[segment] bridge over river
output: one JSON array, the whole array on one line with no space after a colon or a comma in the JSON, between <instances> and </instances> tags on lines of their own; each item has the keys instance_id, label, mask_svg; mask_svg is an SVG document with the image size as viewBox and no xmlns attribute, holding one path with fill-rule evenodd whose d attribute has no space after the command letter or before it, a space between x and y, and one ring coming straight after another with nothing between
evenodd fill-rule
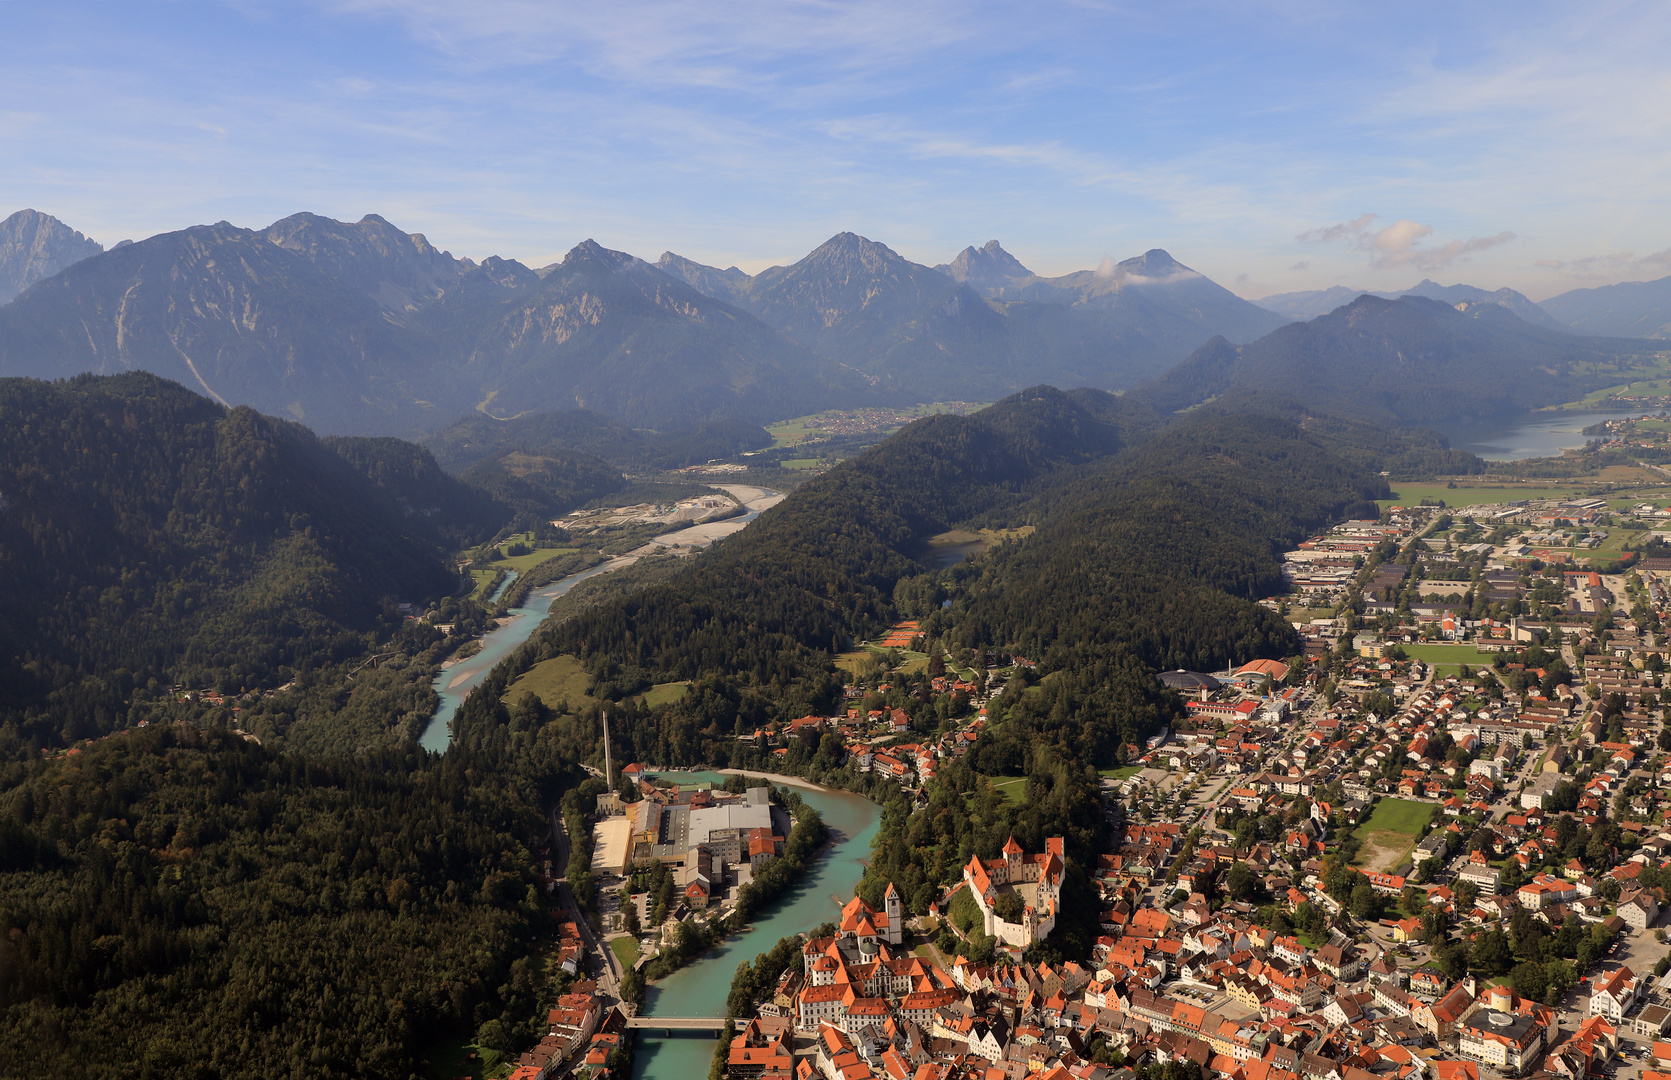
<instances>
[{"instance_id":1,"label":"bridge over river","mask_svg":"<svg viewBox=\"0 0 1671 1080\"><path fill-rule=\"evenodd\" d=\"M683 1017L635 1016L628 1019L627 1026L629 1030L696 1031L708 1030L717 1033L723 1031L727 1022L725 1017Z\"/></svg>"}]
</instances>

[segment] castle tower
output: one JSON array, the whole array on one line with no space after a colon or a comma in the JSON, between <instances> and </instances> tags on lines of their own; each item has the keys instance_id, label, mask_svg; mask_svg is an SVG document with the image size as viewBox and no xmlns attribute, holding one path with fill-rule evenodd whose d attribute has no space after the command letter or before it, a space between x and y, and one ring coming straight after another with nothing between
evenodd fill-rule
<instances>
[{"instance_id":1,"label":"castle tower","mask_svg":"<svg viewBox=\"0 0 1671 1080\"><path fill-rule=\"evenodd\" d=\"M1022 869L1023 850L1012 835L1006 843L1003 849L1003 853L1006 866L1006 882L1019 882L1022 878Z\"/></svg>"}]
</instances>

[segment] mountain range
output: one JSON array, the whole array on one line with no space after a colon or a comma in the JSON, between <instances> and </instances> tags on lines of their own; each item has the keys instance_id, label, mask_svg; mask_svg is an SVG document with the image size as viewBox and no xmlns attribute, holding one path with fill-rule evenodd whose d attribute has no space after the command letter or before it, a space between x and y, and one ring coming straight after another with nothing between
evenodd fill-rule
<instances>
[{"instance_id":1,"label":"mountain range","mask_svg":"<svg viewBox=\"0 0 1671 1080\"><path fill-rule=\"evenodd\" d=\"M1558 319L1580 332L1585 333L1661 339L1671 338L1671 275L1652 281L1622 283L1592 288L1576 289L1544 301L1542 306Z\"/></svg>"},{"instance_id":2,"label":"mountain range","mask_svg":"<svg viewBox=\"0 0 1671 1080\"><path fill-rule=\"evenodd\" d=\"M635 436L608 435L609 460L621 466L687 461L710 446L754 438L761 422L833 408L953 399L992 400L1037 383L1115 390L1186 383L1226 350L1282 351L1303 335L1284 320L1321 318L1364 295L1342 287L1245 301L1161 250L1058 277L1037 276L994 240L930 268L856 233L841 232L795 263L748 275L665 252L655 265L586 239L555 264L534 270L510 259L460 259L372 214L350 224L303 212L256 231L221 222L123 243L108 251L48 215L23 210L0 224L0 297L18 294L0 307L0 374L50 378L141 369L172 378L226 404L247 404L331 434L426 436L469 414L489 423L469 438L489 437L497 422L538 413L586 413ZM1434 300L1469 318L1449 325L1478 335L1482 307L1513 314L1517 326L1547 334L1531 351L1636 356L1643 346L1573 345L1569 332L1671 335L1670 279L1572 292L1537 306L1518 292L1433 283L1377 298ZM1454 411L1474 414L1539 392L1469 387ZM1404 327L1436 355L1477 355L1476 344L1462 339L1440 346L1422 335L1450 333L1425 316ZM644 431L696 433L689 444L635 445ZM595 454L599 449L542 436L549 448ZM1522 332L1505 324L1493 332L1513 338Z\"/></svg>"},{"instance_id":3,"label":"mountain range","mask_svg":"<svg viewBox=\"0 0 1671 1080\"><path fill-rule=\"evenodd\" d=\"M587 409L637 428L687 429L716 420L764 421L835 407L930 400L998 398L1039 380L1119 390L1160 374L1215 334L1249 341L1282 322L1156 250L1103 271L1039 279L993 242L938 269L911 262L882 244L843 232L796 263L749 275L664 254L658 266L585 240L554 265L535 270L508 259L460 259L372 214L348 224L304 212L255 231L224 222L166 233L105 252L49 217L14 215L15 279L23 292L0 309L0 374L40 377L145 370L173 378L218 400L300 420L324 433L422 435L473 409L501 419L539 411Z\"/></svg>"},{"instance_id":4,"label":"mountain range","mask_svg":"<svg viewBox=\"0 0 1671 1080\"><path fill-rule=\"evenodd\" d=\"M1259 300L1258 305L1297 321L1310 320L1351 302L1359 296L1366 295L1392 300L1407 296L1423 297L1455 305L1493 304L1505 308L1532 325L1554 330L1570 331L1574 328L1556 318L1547 310L1517 291L1507 288L1490 291L1466 284L1443 286L1429 279L1425 279L1408 290L1388 291L1355 290L1341 285L1324 289L1272 295Z\"/></svg>"},{"instance_id":5,"label":"mountain range","mask_svg":"<svg viewBox=\"0 0 1671 1080\"><path fill-rule=\"evenodd\" d=\"M953 386L962 397L1002 397L1034 382L1119 389L1163 371L1215 333L1244 342L1277 328L1282 320L1229 292L1157 249L1103 271L1085 271L1058 278L1039 278L993 240L980 249L969 247L950 263L932 268L907 260L882 243L842 232L791 266L774 266L752 277L733 267L722 271L666 251L656 265L710 296L733 303L819 352L861 373L876 389L921 399L947 396Z\"/></svg>"},{"instance_id":6,"label":"mountain range","mask_svg":"<svg viewBox=\"0 0 1671 1080\"><path fill-rule=\"evenodd\" d=\"M1458 306L1414 295L1392 300L1362 294L1350 303L1308 322L1290 324L1243 347L1217 337L1159 380L1133 390L1129 396L1167 414L1214 400L1254 394L1278 395L1338 416L1377 423L1427 425L1504 414L1569 401L1597 388L1629 381L1630 374L1652 362L1653 342L1582 336L1531 325L1498 304Z\"/></svg>"},{"instance_id":7,"label":"mountain range","mask_svg":"<svg viewBox=\"0 0 1671 1080\"><path fill-rule=\"evenodd\" d=\"M436 430L473 406L513 413L589 406L639 426L684 427L718 416L774 419L858 400L862 381L735 308L717 302L635 258L586 240L543 276L511 260L460 260L372 214L353 225L302 213L257 232L222 223L152 237L78 262L0 308L0 374L46 377L143 369L172 378L226 403L247 403L331 433L405 434Z\"/></svg>"}]
</instances>

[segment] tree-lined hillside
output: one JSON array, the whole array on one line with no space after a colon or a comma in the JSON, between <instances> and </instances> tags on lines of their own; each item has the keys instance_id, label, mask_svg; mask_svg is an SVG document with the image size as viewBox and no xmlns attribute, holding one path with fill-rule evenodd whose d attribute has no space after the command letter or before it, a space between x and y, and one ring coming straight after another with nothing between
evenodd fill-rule
<instances>
[{"instance_id":1,"label":"tree-lined hillside","mask_svg":"<svg viewBox=\"0 0 1671 1080\"><path fill-rule=\"evenodd\" d=\"M133 691L170 684L275 685L290 671L355 654L397 621L392 604L451 593L458 582L441 548L416 529L381 490L304 428L242 408L228 409L157 377L137 373L113 378L83 377L57 384L0 380L0 579L0 730L11 739L74 739L119 725Z\"/></svg>"}]
</instances>

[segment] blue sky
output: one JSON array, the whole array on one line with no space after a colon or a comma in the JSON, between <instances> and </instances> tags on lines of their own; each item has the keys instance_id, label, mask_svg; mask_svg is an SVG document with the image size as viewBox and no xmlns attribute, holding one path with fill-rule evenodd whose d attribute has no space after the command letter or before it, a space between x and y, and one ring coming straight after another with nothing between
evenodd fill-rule
<instances>
[{"instance_id":1,"label":"blue sky","mask_svg":"<svg viewBox=\"0 0 1671 1080\"><path fill-rule=\"evenodd\" d=\"M1402 288L1423 278L1519 288L1537 299L1581 285L1671 275L1671 6L1663 3L1024 3L553 3L429 0L39 4L0 0L0 213L32 205L106 242L223 219L254 228L302 208L348 220L373 211L461 256L503 255L542 266L586 236L653 260L663 250L752 271L797 258L842 228L860 232L930 265L995 237L1038 273L1061 273L1160 247L1246 296L1333 285Z\"/></svg>"}]
</instances>

